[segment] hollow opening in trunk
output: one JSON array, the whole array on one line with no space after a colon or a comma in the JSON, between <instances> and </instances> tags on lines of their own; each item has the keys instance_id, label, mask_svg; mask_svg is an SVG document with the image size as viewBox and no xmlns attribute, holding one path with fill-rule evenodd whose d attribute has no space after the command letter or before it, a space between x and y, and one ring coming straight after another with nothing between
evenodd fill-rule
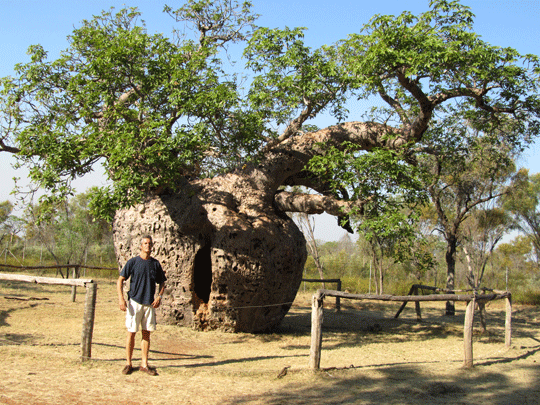
<instances>
[{"instance_id":1,"label":"hollow opening in trunk","mask_svg":"<svg viewBox=\"0 0 540 405\"><path fill-rule=\"evenodd\" d=\"M211 290L212 278L211 248L208 243L198 251L195 257L193 281L194 281L194 291L198 298L207 304L209 300Z\"/></svg>"}]
</instances>

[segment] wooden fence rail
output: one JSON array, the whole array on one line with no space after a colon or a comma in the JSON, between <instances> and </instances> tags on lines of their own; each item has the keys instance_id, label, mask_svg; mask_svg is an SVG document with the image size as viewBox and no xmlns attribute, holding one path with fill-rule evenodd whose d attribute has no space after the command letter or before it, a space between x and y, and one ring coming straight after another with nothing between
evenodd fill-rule
<instances>
[{"instance_id":1,"label":"wooden fence rail","mask_svg":"<svg viewBox=\"0 0 540 405\"><path fill-rule=\"evenodd\" d=\"M322 283L324 288L324 283L336 283L336 290L341 292L341 288L342 284L341 279L302 279L302 282L309 282L313 283L317 282ZM335 303L336 312L340 312L341 308L340 307L340 297L335 297L336 299L336 305Z\"/></svg>"},{"instance_id":2,"label":"wooden fence rail","mask_svg":"<svg viewBox=\"0 0 540 405\"><path fill-rule=\"evenodd\" d=\"M84 313L82 330L81 347L81 360L84 361L91 359L91 349L95 315L95 310L97 290L97 284L91 279L64 279L23 275L0 273L0 280L16 281L40 284L61 285L65 285L75 287L79 286L86 287L86 296Z\"/></svg>"},{"instance_id":3,"label":"wooden fence rail","mask_svg":"<svg viewBox=\"0 0 540 405\"><path fill-rule=\"evenodd\" d=\"M323 302L325 297L338 297L350 299L386 301L397 302L414 302L418 303L424 301L456 301L467 302L467 306L464 323L464 368L471 368L473 365L472 335L474 315L474 308L476 303L483 303L497 299L506 299L505 334L505 344L508 348L511 344L511 313L512 309L510 292L494 291L488 294L442 294L397 296L389 295L355 294L351 294L338 291L320 289L312 296L312 320L311 331L310 368L315 370L320 368L320 364L322 344Z\"/></svg>"},{"instance_id":4,"label":"wooden fence rail","mask_svg":"<svg viewBox=\"0 0 540 405\"><path fill-rule=\"evenodd\" d=\"M18 270L39 270L62 269L71 269L69 268L78 269L84 269L105 270L118 270L118 268L108 267L92 266L77 264L54 265L48 266L19 266L3 264L0 264L0 268L10 268Z\"/></svg>"}]
</instances>

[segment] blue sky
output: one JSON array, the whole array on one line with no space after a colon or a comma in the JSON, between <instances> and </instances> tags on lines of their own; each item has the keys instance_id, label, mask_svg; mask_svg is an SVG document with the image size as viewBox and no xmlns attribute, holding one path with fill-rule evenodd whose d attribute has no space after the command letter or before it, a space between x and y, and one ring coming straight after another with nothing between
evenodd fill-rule
<instances>
[{"instance_id":1,"label":"blue sky","mask_svg":"<svg viewBox=\"0 0 540 405\"><path fill-rule=\"evenodd\" d=\"M154 0L0 0L0 77L12 75L14 64L27 61L26 49L32 44L41 44L53 59L61 50L67 47L66 38L81 20L90 18L111 7L135 6L139 8L150 32L162 32L168 35L176 23L162 12L164 3L176 8L181 2ZM277 27L307 27L306 42L313 47L331 43L344 38L350 33L359 32L360 28L375 14L398 14L405 10L415 13L426 11L430 0L379 0L375 1L355 0L335 0L331 1L309 0L252 0L255 12L262 15L257 22L260 26ZM470 6L475 16L475 30L489 43L500 46L510 46L522 53L540 54L540 0L462 0L463 4ZM12 171L11 164L13 160L9 155L0 154L0 172L2 176L0 187L0 201L7 199L13 187L12 176L24 178L26 173ZM526 152L519 165L529 168L532 173L540 172L540 142ZM327 231L319 236L325 240L334 240L342 236L344 231L336 227L328 228L334 223L334 219L323 218L317 223L316 228L323 228ZM98 174L76 183L80 193L93 184L102 184L103 180ZM359 119L363 108L360 102L352 112L350 119Z\"/></svg>"}]
</instances>

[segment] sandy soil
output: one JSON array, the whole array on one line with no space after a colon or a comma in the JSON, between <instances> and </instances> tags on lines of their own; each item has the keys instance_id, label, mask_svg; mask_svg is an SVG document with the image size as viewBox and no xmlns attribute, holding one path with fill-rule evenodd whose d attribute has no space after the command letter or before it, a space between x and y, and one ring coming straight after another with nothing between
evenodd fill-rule
<instances>
[{"instance_id":1,"label":"sandy soil","mask_svg":"<svg viewBox=\"0 0 540 405\"><path fill-rule=\"evenodd\" d=\"M152 336L151 363L158 368L159 376L152 377L138 371L128 376L123 376L125 334L122 313L117 309L113 283L103 281L99 286L91 361L80 362L80 346L85 292L80 288L76 303L71 303L69 287L25 285L0 281L0 403L13 405L26 404L391 404L540 404L540 398L540 308L514 306L512 345L508 350L504 343L504 305L493 301L488 307L488 332L481 334L475 320L474 351L475 366L471 369L463 369L463 325L464 305L458 305L456 317L442 317L444 303L422 305L423 322L418 324L413 306L408 306L398 320L392 319L399 305L368 302L342 303L343 311L335 313L332 300L327 298L323 331L322 371L314 372L308 369L310 342L310 295L301 294L278 332L271 334L228 334L216 332L199 333L189 329L163 325ZM286 377L276 378L284 366L290 366ZM141 352L135 351L137 363Z\"/></svg>"}]
</instances>

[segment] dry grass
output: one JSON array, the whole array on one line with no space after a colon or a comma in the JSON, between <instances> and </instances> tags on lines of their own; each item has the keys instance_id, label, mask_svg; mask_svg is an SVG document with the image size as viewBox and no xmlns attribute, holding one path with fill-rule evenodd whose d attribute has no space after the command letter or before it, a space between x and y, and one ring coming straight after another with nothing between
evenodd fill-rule
<instances>
[{"instance_id":1,"label":"dry grass","mask_svg":"<svg viewBox=\"0 0 540 405\"><path fill-rule=\"evenodd\" d=\"M488 333L475 335L474 351L475 367L471 370L462 369L463 343L462 339L464 306L458 306L458 315L453 318L441 317L444 304L422 304L424 322L417 324L413 307L407 307L398 320L392 318L400 305L342 301L343 312L336 314L333 310L333 300L327 298L323 331L322 371L313 374L308 368L310 337L310 296L301 294L278 332L271 334L229 334L214 332L199 333L189 329L163 325L152 336L151 363L157 367L160 375L154 378L137 371L129 376L122 375L125 335L122 312L117 309L114 285L106 280L99 284L91 362L79 361L84 295L80 288L76 303L70 302L70 289L66 287L33 285L0 281L0 369L2 376L0 387L0 404L279 404L442 404L446 403L479 404L536 404L540 393L540 342L537 329L540 312L536 307L515 307L513 322L514 328L512 349L506 350L504 344L504 306L493 302L488 308ZM279 380L276 376L284 366L291 366L287 375ZM4 296L48 299L24 301L8 299Z\"/></svg>"}]
</instances>

